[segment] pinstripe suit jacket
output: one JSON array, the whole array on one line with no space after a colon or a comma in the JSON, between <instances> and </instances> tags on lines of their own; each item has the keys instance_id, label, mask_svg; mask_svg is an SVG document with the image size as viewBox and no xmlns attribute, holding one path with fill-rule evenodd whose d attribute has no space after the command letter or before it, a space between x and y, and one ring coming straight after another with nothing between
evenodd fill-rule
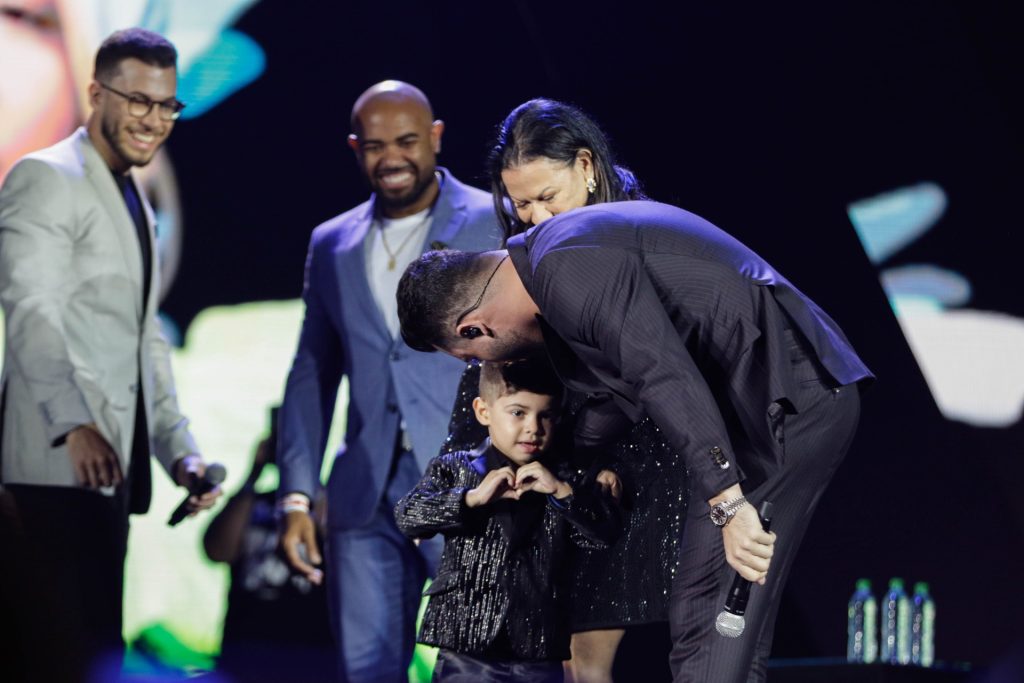
<instances>
[{"instance_id":1,"label":"pinstripe suit jacket","mask_svg":"<svg viewBox=\"0 0 1024 683\"><path fill-rule=\"evenodd\" d=\"M773 404L794 415L801 411L787 347L787 329L796 329L823 368L839 386L872 378L835 322L753 251L700 217L677 208L651 201L600 204L561 214L509 241L509 253L520 277L541 312L541 324L554 364L568 386L578 391L601 394L607 400L594 402L581 418L577 438L583 442L603 441L645 413L651 416L688 464L695 495L705 500L743 479L743 468L758 469L756 462L737 462L737 440L755 447L741 449L745 457L779 457L771 432Z\"/></svg>"}]
</instances>

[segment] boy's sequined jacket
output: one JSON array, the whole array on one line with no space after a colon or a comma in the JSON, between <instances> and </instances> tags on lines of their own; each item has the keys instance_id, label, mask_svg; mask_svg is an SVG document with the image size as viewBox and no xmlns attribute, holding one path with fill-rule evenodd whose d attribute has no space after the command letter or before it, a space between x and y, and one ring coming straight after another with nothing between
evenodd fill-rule
<instances>
[{"instance_id":1,"label":"boy's sequined jacket","mask_svg":"<svg viewBox=\"0 0 1024 683\"><path fill-rule=\"evenodd\" d=\"M438 575L426 592L430 597L418 641L470 655L487 657L503 626L514 658L521 660L563 660L569 658L569 593L566 583L573 543L586 547L601 547L613 541L622 527L618 506L607 496L591 488L580 490L567 467L558 467L548 458L542 460L551 472L574 486L574 494L562 500L530 492L517 501L503 500L476 508L466 507L464 494L481 482L488 471L511 463L487 442L476 450L443 454L432 460L419 484L397 504L395 514L398 527L410 538L425 538L441 532L446 538Z\"/></svg>"}]
</instances>

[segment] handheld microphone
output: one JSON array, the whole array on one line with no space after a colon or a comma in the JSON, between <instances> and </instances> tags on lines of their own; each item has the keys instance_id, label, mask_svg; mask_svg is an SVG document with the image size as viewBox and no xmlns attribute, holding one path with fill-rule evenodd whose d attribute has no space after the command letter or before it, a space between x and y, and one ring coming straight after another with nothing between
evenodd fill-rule
<instances>
[{"instance_id":1,"label":"handheld microphone","mask_svg":"<svg viewBox=\"0 0 1024 683\"><path fill-rule=\"evenodd\" d=\"M752 583L737 573L728 592L724 608L718 615L716 619L716 629L720 635L730 638L737 638L743 633L745 626L744 616ZM770 528L772 503L764 501L759 511L759 515L764 531L768 532Z\"/></svg>"},{"instance_id":2,"label":"handheld microphone","mask_svg":"<svg viewBox=\"0 0 1024 683\"><path fill-rule=\"evenodd\" d=\"M189 515L189 499L193 496L200 496L212 490L226 479L226 468L218 463L211 463L206 469L203 477L195 480L189 488L189 492L183 501L173 512L168 521L168 526L175 526Z\"/></svg>"}]
</instances>

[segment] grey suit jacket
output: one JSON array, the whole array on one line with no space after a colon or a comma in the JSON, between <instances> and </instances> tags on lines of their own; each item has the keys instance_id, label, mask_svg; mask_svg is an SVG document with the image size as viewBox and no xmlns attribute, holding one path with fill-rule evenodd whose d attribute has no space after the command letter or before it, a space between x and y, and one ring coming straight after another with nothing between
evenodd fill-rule
<instances>
[{"instance_id":1,"label":"grey suit jacket","mask_svg":"<svg viewBox=\"0 0 1024 683\"><path fill-rule=\"evenodd\" d=\"M155 320L158 268L154 258L149 301L143 301L142 262L136 229L111 172L91 142L83 127L63 141L19 160L0 189L0 298L5 316L5 354L2 381L5 402L2 426L2 482L75 487L77 482L63 443L65 435L76 426L93 422L121 458L122 471L128 470L138 390L143 391L151 450L169 472L176 458L198 451L178 408L169 359L169 348ZM152 254L156 254L153 213L143 197Z\"/></svg>"},{"instance_id":2,"label":"grey suit jacket","mask_svg":"<svg viewBox=\"0 0 1024 683\"><path fill-rule=\"evenodd\" d=\"M316 490L337 392L342 378L348 378L349 396L344 444L336 456L327 487L329 524L337 530L365 525L376 509L387 484L400 427L403 420L421 471L443 445L458 382L465 365L443 354L425 354L411 350L400 337L392 337L368 283L364 242L373 223L374 209L372 199L314 229L309 250L303 296L306 308L298 348L289 374L279 421L280 492L301 492L311 497ZM478 251L496 248L501 239L489 194L465 185L442 169L444 180L424 248L442 244L455 250Z\"/></svg>"},{"instance_id":3,"label":"grey suit jacket","mask_svg":"<svg viewBox=\"0 0 1024 683\"><path fill-rule=\"evenodd\" d=\"M517 271L540 310L545 340L559 372L573 390L607 394L612 400L595 405L580 418L582 442L611 439L610 424L622 428L621 414L635 420L648 413L688 464L695 494L706 500L742 478L732 442L741 439L763 457L781 457L771 433L773 405L791 414L800 413L798 383L791 370L789 345L796 332L838 386L872 378L835 322L753 251L700 217L668 205L644 201L601 204L564 213L509 241L509 252Z\"/></svg>"}]
</instances>

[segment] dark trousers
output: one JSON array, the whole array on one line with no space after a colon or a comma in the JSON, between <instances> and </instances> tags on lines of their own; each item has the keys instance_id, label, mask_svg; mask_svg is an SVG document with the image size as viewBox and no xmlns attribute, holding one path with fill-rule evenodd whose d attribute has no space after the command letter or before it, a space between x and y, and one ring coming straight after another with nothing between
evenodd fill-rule
<instances>
[{"instance_id":1,"label":"dark trousers","mask_svg":"<svg viewBox=\"0 0 1024 683\"><path fill-rule=\"evenodd\" d=\"M766 453L749 454L760 459L769 458L766 479L755 488L743 492L756 509L764 499L773 502L772 530L778 535L766 585L753 585L745 616L745 632L737 639L722 637L715 629L715 619L725 604L726 594L736 573L725 561L721 530L707 518L708 506L702 501L692 502L684 530L680 553L680 565L673 583L670 607L670 622L673 644L670 660L675 683L731 683L764 681L776 616L783 587L815 507L850 445L859 417L859 392L856 386L833 387L814 361L804 358L793 367L800 384L802 413L783 416L773 427L783 451L781 459Z\"/></svg>"},{"instance_id":2,"label":"dark trousers","mask_svg":"<svg viewBox=\"0 0 1024 683\"><path fill-rule=\"evenodd\" d=\"M4 661L2 679L13 683L23 681L114 681L119 674L124 648L122 636L122 594L128 531L128 516L125 496L106 497L91 491L61 487L8 485L0 498L0 661Z\"/></svg>"},{"instance_id":3,"label":"dark trousers","mask_svg":"<svg viewBox=\"0 0 1024 683\"><path fill-rule=\"evenodd\" d=\"M441 648L434 670L432 681L450 683L563 683L563 668L561 662L502 661L483 659Z\"/></svg>"}]
</instances>

